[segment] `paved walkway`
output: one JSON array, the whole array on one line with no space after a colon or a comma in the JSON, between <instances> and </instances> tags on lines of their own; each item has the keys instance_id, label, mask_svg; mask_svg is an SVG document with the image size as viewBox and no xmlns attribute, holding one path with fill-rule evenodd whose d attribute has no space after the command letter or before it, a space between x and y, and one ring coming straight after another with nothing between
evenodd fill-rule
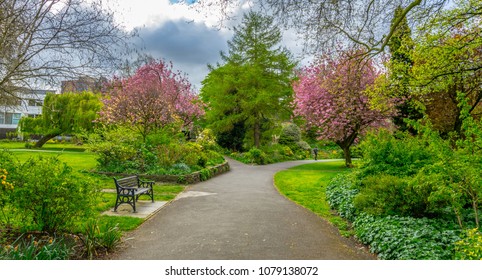
<instances>
[{"instance_id":1,"label":"paved walkway","mask_svg":"<svg viewBox=\"0 0 482 280\"><path fill-rule=\"evenodd\" d=\"M160 260L165 259L206 260L213 259L217 260L244 259L250 260L265 259L374 259L375 257L349 240L340 236L335 228L308 210L295 204L279 194L273 185L273 176L277 171L312 161L287 162L265 166L250 166L229 159L231 171L207 181L192 186L183 194L127 236L125 247L111 257L115 259L137 259Z\"/></svg>"}]
</instances>

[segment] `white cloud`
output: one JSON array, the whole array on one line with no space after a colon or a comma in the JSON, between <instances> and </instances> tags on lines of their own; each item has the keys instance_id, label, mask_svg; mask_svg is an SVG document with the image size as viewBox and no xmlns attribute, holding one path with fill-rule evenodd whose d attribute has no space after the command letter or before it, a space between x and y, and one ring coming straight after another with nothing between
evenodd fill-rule
<instances>
[{"instance_id":1,"label":"white cloud","mask_svg":"<svg viewBox=\"0 0 482 280\"><path fill-rule=\"evenodd\" d=\"M185 20L189 21L202 22L207 26L215 26L220 16L220 10L200 7L199 4L195 3L191 5L179 4L173 4L168 0L107 0L104 4L115 12L114 15L117 21L123 24L126 28L130 30L137 27L147 27L149 28L161 25L166 22L170 21Z\"/></svg>"},{"instance_id":2,"label":"white cloud","mask_svg":"<svg viewBox=\"0 0 482 280\"><path fill-rule=\"evenodd\" d=\"M154 57L173 62L175 68L188 74L190 81L199 89L202 81L208 73L207 64L214 64L220 61L219 51L227 51L227 41L231 39L232 33L228 28L239 23L243 13L254 5L255 1L246 1L243 6L229 6L229 14L235 16L235 21L226 21L222 23L223 28L220 28L221 10L220 6L201 6L197 3L189 5L181 4L173 4L168 0L104 0L104 4L114 12L115 19L129 30L135 29L139 30L141 48ZM297 60L304 60L300 57L302 46L292 30L285 33L283 44L291 50Z\"/></svg>"}]
</instances>

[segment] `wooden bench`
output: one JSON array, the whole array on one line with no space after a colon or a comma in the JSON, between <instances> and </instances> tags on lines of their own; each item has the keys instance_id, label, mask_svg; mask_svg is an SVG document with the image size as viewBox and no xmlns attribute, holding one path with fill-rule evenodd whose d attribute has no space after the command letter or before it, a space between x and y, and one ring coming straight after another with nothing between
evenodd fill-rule
<instances>
[{"instance_id":1,"label":"wooden bench","mask_svg":"<svg viewBox=\"0 0 482 280\"><path fill-rule=\"evenodd\" d=\"M115 186L116 184L117 196L116 203L114 208L114 212L116 212L119 205L124 204L128 204L132 206L135 214L136 210L136 202L141 195L148 195L151 199L153 203L154 201L153 187L154 181L142 181L137 175L118 179L114 178Z\"/></svg>"}]
</instances>

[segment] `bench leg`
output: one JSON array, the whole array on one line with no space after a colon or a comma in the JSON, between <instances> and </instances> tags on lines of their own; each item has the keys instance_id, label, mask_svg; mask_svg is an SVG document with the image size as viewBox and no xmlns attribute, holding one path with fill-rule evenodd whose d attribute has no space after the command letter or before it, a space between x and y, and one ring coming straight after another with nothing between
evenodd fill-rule
<instances>
[{"instance_id":1,"label":"bench leg","mask_svg":"<svg viewBox=\"0 0 482 280\"><path fill-rule=\"evenodd\" d=\"M129 196L124 196L120 197L119 194L116 199L116 203L114 208L114 212L117 212L117 208L122 204L128 204L132 206L133 208L133 212L136 213L136 206L135 201L136 203L136 197L135 195Z\"/></svg>"},{"instance_id":2,"label":"bench leg","mask_svg":"<svg viewBox=\"0 0 482 280\"><path fill-rule=\"evenodd\" d=\"M115 205L114 210L114 212L117 212L117 209L118 207L121 203L119 196L117 196Z\"/></svg>"}]
</instances>

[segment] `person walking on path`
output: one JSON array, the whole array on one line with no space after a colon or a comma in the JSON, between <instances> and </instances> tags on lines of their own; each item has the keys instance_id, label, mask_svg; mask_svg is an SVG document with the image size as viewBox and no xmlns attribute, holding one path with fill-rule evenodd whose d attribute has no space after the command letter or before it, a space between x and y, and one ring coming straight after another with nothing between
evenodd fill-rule
<instances>
[{"instance_id":1,"label":"person walking on path","mask_svg":"<svg viewBox=\"0 0 482 280\"><path fill-rule=\"evenodd\" d=\"M313 150L315 162L317 159L318 153L318 149L316 146Z\"/></svg>"}]
</instances>

